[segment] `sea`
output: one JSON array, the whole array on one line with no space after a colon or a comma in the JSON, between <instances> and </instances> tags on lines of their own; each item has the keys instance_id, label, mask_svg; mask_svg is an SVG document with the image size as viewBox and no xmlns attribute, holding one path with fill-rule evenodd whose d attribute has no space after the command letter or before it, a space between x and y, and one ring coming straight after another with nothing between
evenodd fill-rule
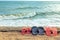
<instances>
[{"instance_id":1,"label":"sea","mask_svg":"<svg viewBox=\"0 0 60 40\"><path fill-rule=\"evenodd\" d=\"M6 26L10 27L8 26L13 27L11 26L16 27L28 26L32 27L33 26L45 26L43 27L48 26L52 26L50 27L54 26L52 27L60 26L60 2L56 1L0 1L0 26Z\"/></svg>"}]
</instances>

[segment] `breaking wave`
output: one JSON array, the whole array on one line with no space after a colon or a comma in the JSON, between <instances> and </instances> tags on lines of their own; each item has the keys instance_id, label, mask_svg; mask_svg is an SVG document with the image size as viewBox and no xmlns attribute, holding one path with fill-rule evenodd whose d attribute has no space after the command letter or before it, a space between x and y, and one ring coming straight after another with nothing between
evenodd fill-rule
<instances>
[{"instance_id":1,"label":"breaking wave","mask_svg":"<svg viewBox=\"0 0 60 40\"><path fill-rule=\"evenodd\" d=\"M26 19L30 18L34 19L39 18L60 18L60 15L59 17L60 13L58 12L43 12L45 13L37 12L27 12L25 13L13 14L0 15L0 19L13 19L11 20L16 19Z\"/></svg>"}]
</instances>

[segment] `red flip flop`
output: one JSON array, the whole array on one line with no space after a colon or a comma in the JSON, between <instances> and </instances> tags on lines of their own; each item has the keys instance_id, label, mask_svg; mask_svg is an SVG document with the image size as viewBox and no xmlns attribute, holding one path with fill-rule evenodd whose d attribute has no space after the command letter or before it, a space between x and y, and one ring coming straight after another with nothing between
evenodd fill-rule
<instances>
[{"instance_id":1,"label":"red flip flop","mask_svg":"<svg viewBox=\"0 0 60 40\"><path fill-rule=\"evenodd\" d=\"M49 27L46 27L45 30L45 32L47 36L51 36L51 31Z\"/></svg>"},{"instance_id":2,"label":"red flip flop","mask_svg":"<svg viewBox=\"0 0 60 40\"><path fill-rule=\"evenodd\" d=\"M53 37L54 35L55 37L58 33L57 30L58 29L54 27L52 28L51 29Z\"/></svg>"},{"instance_id":3,"label":"red flip flop","mask_svg":"<svg viewBox=\"0 0 60 40\"><path fill-rule=\"evenodd\" d=\"M25 33L30 34L31 32L31 28L26 28L27 32Z\"/></svg>"},{"instance_id":4,"label":"red flip flop","mask_svg":"<svg viewBox=\"0 0 60 40\"><path fill-rule=\"evenodd\" d=\"M26 28L22 28L21 30L21 34L24 34L22 35L26 34L27 31Z\"/></svg>"}]
</instances>

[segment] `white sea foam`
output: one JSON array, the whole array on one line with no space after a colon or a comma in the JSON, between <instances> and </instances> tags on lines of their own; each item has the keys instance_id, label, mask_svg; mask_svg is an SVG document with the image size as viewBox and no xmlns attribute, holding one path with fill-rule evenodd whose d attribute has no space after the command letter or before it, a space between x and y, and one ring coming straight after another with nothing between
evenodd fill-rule
<instances>
[{"instance_id":1,"label":"white sea foam","mask_svg":"<svg viewBox=\"0 0 60 40\"><path fill-rule=\"evenodd\" d=\"M60 24L60 16L57 14L53 14L55 15L48 15L44 16L47 18L42 18L38 19L40 18L34 19L24 19L12 20L6 20L4 19L9 19L18 18L20 16L9 15L11 16L4 16L6 15L0 16L0 19L3 19L1 20L0 21L0 26L10 26L17 27L21 26L19 27L24 26L32 26L30 27L35 26L50 26L53 27L51 26L55 27L58 26L59 28ZM32 15L31 13L28 15L32 16L37 15L36 14L35 12L34 15ZM28 17L28 16L27 15L27 17Z\"/></svg>"},{"instance_id":2,"label":"white sea foam","mask_svg":"<svg viewBox=\"0 0 60 40\"><path fill-rule=\"evenodd\" d=\"M60 24L60 23L59 19L57 23L56 19L36 19L36 20L24 19L25 20L19 19L21 20L0 20L0 26L11 26L16 27L21 26L19 27L24 26L32 26L30 27L35 26L54 26L54 27L58 26L59 28Z\"/></svg>"}]
</instances>

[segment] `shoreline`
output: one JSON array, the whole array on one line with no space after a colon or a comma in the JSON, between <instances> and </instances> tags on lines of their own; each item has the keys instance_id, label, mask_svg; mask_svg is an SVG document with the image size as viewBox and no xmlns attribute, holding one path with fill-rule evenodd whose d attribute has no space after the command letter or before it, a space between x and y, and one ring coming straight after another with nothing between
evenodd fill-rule
<instances>
[{"instance_id":1,"label":"shoreline","mask_svg":"<svg viewBox=\"0 0 60 40\"><path fill-rule=\"evenodd\" d=\"M21 30L22 27L0 27L0 31L17 31ZM57 31L60 31L60 27L55 27L59 30ZM30 26L25 26L28 27ZM24 25L23 27L25 27ZM45 28L45 27L44 26L44 28Z\"/></svg>"}]
</instances>

